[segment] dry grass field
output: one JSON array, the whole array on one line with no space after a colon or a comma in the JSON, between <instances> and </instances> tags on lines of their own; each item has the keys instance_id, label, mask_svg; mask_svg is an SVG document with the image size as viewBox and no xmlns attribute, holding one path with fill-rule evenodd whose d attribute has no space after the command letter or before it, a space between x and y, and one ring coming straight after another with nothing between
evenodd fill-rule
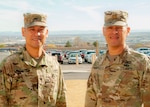
<instances>
[{"instance_id":1,"label":"dry grass field","mask_svg":"<svg viewBox=\"0 0 150 107\"><path fill-rule=\"evenodd\" d=\"M68 107L84 107L85 96L86 88L86 81L88 80L68 80L64 81L66 82L67 89L67 93Z\"/></svg>"}]
</instances>

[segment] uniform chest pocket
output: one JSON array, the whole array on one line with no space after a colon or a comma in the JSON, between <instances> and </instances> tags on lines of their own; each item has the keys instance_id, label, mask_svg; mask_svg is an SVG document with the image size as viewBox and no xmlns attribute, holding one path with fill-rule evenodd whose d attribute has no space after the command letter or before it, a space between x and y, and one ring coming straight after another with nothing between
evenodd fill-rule
<instances>
[{"instance_id":1,"label":"uniform chest pocket","mask_svg":"<svg viewBox=\"0 0 150 107\"><path fill-rule=\"evenodd\" d=\"M137 93L135 92L140 92L136 90L140 89L139 88L139 77L137 71L133 68L126 66L118 65L114 64L116 65L109 66L105 68L103 79L103 85L106 85L104 86L109 87L109 90L114 90L114 92L117 92L121 94L132 95Z\"/></svg>"}]
</instances>

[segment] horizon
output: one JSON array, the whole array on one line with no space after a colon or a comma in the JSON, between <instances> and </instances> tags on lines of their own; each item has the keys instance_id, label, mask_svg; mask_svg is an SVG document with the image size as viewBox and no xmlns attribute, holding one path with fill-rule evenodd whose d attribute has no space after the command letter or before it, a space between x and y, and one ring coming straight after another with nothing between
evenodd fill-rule
<instances>
[{"instance_id":1,"label":"horizon","mask_svg":"<svg viewBox=\"0 0 150 107\"><path fill-rule=\"evenodd\" d=\"M79 32L77 31L82 32L102 32L102 30L95 30L97 29L93 30L54 30L48 29L50 33L51 32L77 32L75 31ZM130 26L131 30L130 32L150 32L150 29L132 29ZM5 31L1 31L0 29L0 33L10 32L14 33L18 32L16 33L20 32L21 34L21 30L19 31L14 31L16 30L12 31L11 30Z\"/></svg>"},{"instance_id":2,"label":"horizon","mask_svg":"<svg viewBox=\"0 0 150 107\"><path fill-rule=\"evenodd\" d=\"M84 31L86 30L82 31L81 30L79 31L76 30L72 31L49 31L49 34L48 34L51 39L53 36L56 37L54 36L59 37L60 36L65 37L74 36L72 37L77 36L82 36L80 37L84 36L88 36L86 35L90 36L93 35L102 36L103 35L102 31L94 30L88 31ZM4 32L0 32L0 37L5 37L5 36L10 38L11 36L19 38L22 38L22 33L20 32L15 32L7 31L9 32L6 31ZM130 34L133 38L135 34L137 37L139 35L140 36L142 34L150 35L150 30L131 30L129 36Z\"/></svg>"}]
</instances>

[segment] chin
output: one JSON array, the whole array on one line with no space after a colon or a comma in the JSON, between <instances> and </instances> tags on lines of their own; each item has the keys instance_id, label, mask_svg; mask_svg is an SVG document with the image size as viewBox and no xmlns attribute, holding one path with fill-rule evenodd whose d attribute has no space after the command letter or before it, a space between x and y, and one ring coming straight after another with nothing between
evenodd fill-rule
<instances>
[{"instance_id":1,"label":"chin","mask_svg":"<svg viewBox=\"0 0 150 107\"><path fill-rule=\"evenodd\" d=\"M112 44L108 46L112 47L119 47L121 45L115 44Z\"/></svg>"},{"instance_id":2,"label":"chin","mask_svg":"<svg viewBox=\"0 0 150 107\"><path fill-rule=\"evenodd\" d=\"M39 48L43 46L44 45L35 45L31 47L38 48Z\"/></svg>"}]
</instances>

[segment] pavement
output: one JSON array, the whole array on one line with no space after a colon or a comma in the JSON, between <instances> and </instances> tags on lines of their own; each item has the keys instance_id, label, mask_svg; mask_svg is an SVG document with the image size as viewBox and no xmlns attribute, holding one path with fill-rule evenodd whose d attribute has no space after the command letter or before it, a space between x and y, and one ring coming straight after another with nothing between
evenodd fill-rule
<instances>
[{"instance_id":1,"label":"pavement","mask_svg":"<svg viewBox=\"0 0 150 107\"><path fill-rule=\"evenodd\" d=\"M90 70L83 70L85 69L81 70L75 70L72 69L68 70L62 70L63 73L72 72L90 72Z\"/></svg>"},{"instance_id":2,"label":"pavement","mask_svg":"<svg viewBox=\"0 0 150 107\"><path fill-rule=\"evenodd\" d=\"M65 72L64 75L64 79L67 80L87 80L89 76L90 72Z\"/></svg>"},{"instance_id":3,"label":"pavement","mask_svg":"<svg viewBox=\"0 0 150 107\"><path fill-rule=\"evenodd\" d=\"M87 63L83 62L82 64L68 64L66 59L63 64L60 64L61 67L63 72L90 72L92 65L92 64Z\"/></svg>"},{"instance_id":4,"label":"pavement","mask_svg":"<svg viewBox=\"0 0 150 107\"><path fill-rule=\"evenodd\" d=\"M82 64L77 65L75 64L61 64L61 68L64 75L64 79L67 80L80 80L78 79L83 80L87 80L89 76L92 65L93 64L84 63Z\"/></svg>"}]
</instances>

